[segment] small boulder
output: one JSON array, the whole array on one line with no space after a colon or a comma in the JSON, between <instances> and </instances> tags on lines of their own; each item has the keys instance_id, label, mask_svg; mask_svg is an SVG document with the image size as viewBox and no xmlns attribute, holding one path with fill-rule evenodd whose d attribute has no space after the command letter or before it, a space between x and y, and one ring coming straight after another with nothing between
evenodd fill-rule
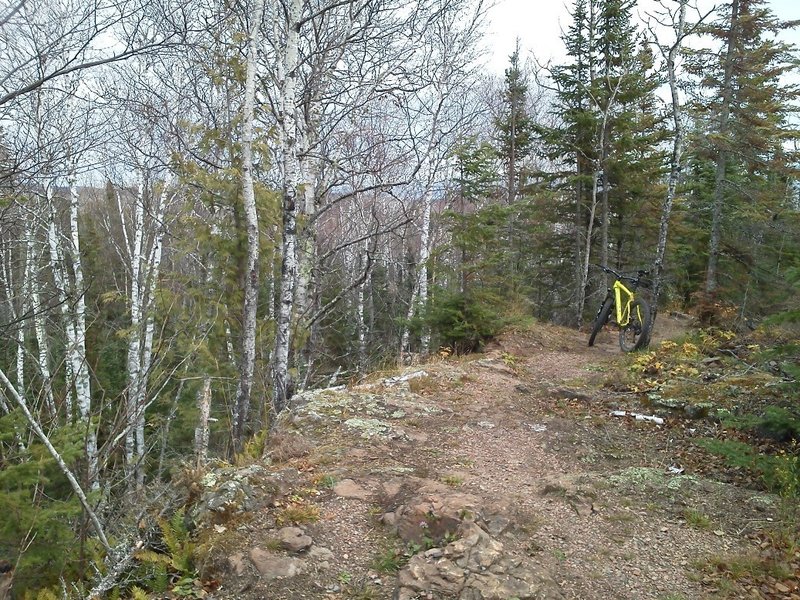
<instances>
[{"instance_id":1,"label":"small boulder","mask_svg":"<svg viewBox=\"0 0 800 600\"><path fill-rule=\"evenodd\" d=\"M345 479L335 484L333 491L338 497L362 500L368 500L372 498L373 494L371 491L360 485L351 479Z\"/></svg>"},{"instance_id":2,"label":"small boulder","mask_svg":"<svg viewBox=\"0 0 800 600\"><path fill-rule=\"evenodd\" d=\"M326 569L330 567L330 562L334 560L335 556L331 550L325 547L317 546L313 546L308 551L307 556L308 560L316 563L319 568Z\"/></svg>"},{"instance_id":3,"label":"small boulder","mask_svg":"<svg viewBox=\"0 0 800 600\"><path fill-rule=\"evenodd\" d=\"M290 578L302 573L302 561L296 558L277 555L268 551L258 548L254 548L249 551L248 557L263 578L269 580Z\"/></svg>"},{"instance_id":4,"label":"small boulder","mask_svg":"<svg viewBox=\"0 0 800 600\"><path fill-rule=\"evenodd\" d=\"M280 541L283 549L293 553L299 553L307 551L311 546L313 542L312 538L306 534L303 530L297 527L284 527L278 531L277 537Z\"/></svg>"},{"instance_id":5,"label":"small boulder","mask_svg":"<svg viewBox=\"0 0 800 600\"><path fill-rule=\"evenodd\" d=\"M237 553L227 558L228 566L231 572L233 572L236 576L240 577L245 574L246 569L245 558L242 553Z\"/></svg>"}]
</instances>

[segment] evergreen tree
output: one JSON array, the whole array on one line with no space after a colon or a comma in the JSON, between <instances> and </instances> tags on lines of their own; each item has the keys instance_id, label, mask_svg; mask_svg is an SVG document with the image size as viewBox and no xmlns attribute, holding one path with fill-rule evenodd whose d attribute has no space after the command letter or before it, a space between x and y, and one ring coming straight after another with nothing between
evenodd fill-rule
<instances>
[{"instance_id":1,"label":"evergreen tree","mask_svg":"<svg viewBox=\"0 0 800 600\"><path fill-rule=\"evenodd\" d=\"M596 54L594 50L595 10L595 0L576 0L572 13L573 22L562 38L567 51L568 62L553 69L552 78L556 86L556 98L554 109L559 124L553 128L539 128L538 133L543 136L549 157L562 169L556 173L556 185L561 188L569 189L572 196L572 222L575 291L574 296L575 323L580 325L583 311L591 231L594 224L594 207L592 203L591 192L595 178L597 117L589 87L596 71Z\"/></svg>"},{"instance_id":2,"label":"evergreen tree","mask_svg":"<svg viewBox=\"0 0 800 600\"><path fill-rule=\"evenodd\" d=\"M454 182L455 205L451 220L453 232L452 238L457 257L455 262L458 266L458 283L461 292L466 292L469 285L470 273L469 266L473 259L473 253L483 249L473 247L472 243L463 235L466 223L476 211L480 210L497 191L496 152L487 142L478 142L477 138L472 137L459 144L454 153L456 164L456 176Z\"/></svg>"},{"instance_id":3,"label":"evergreen tree","mask_svg":"<svg viewBox=\"0 0 800 600\"><path fill-rule=\"evenodd\" d=\"M625 256L635 256L647 249L649 238L644 235L654 222L652 215L655 185L659 180L664 156L657 148L663 138L661 117L655 92L661 82L653 71L654 61L652 53L632 23L633 0L606 0L600 4L596 45L600 57L598 77L591 85L603 118L602 143L599 148L602 179L600 261L604 264L611 262L622 268L640 266L627 262Z\"/></svg>"},{"instance_id":4,"label":"evergreen tree","mask_svg":"<svg viewBox=\"0 0 800 600\"><path fill-rule=\"evenodd\" d=\"M800 132L791 124L791 117L797 110L798 87L783 82L784 76L796 67L795 48L777 39L778 35L794 24L778 21L762 0L731 0L718 20L709 27L707 33L722 42L722 52L699 52L694 63L704 95L697 102L695 115L702 134L695 141L695 160L711 162L714 170L713 191L703 197L695 210L702 211L704 205L711 204L710 221L706 221L708 252L703 289L709 299L735 291L730 298L742 304L746 299L741 292L762 295L773 288L770 273L780 273L779 259L770 256L772 247L766 242L780 230L781 215L793 195L791 181L797 177L797 153L789 148ZM725 281L735 283L720 291L720 284Z\"/></svg>"},{"instance_id":5,"label":"evergreen tree","mask_svg":"<svg viewBox=\"0 0 800 600\"><path fill-rule=\"evenodd\" d=\"M612 263L621 268L640 266L625 257L638 257L649 245L654 223L655 197L663 164L663 155L659 148L664 135L656 92L661 80L654 74L654 58L632 21L633 2L629 0L577 0L572 11L573 23L563 37L569 59L552 71L556 92L555 116L562 127L542 130L551 157L562 165L557 184L571 191L574 219L575 319L579 325L582 319L590 262ZM593 253L600 256L592 261Z\"/></svg>"},{"instance_id":6,"label":"evergreen tree","mask_svg":"<svg viewBox=\"0 0 800 600\"><path fill-rule=\"evenodd\" d=\"M509 58L509 66L505 72L504 87L500 114L495 120L497 151L505 170L506 180L506 197L508 204L513 204L524 184L523 171L523 161L531 153L533 140L533 124L527 109L527 98L528 86L527 79L520 65L518 40L514 51Z\"/></svg>"}]
</instances>

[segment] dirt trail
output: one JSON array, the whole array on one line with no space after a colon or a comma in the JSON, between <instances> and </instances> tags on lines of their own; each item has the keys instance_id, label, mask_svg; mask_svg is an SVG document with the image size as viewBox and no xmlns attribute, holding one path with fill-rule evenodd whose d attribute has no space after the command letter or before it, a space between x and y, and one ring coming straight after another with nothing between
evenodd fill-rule
<instances>
[{"instance_id":1,"label":"dirt trail","mask_svg":"<svg viewBox=\"0 0 800 600\"><path fill-rule=\"evenodd\" d=\"M314 447L310 453L273 467L294 472L301 486L317 488L307 501L319 509L319 521L298 524L314 541L314 546L330 550L323 561L304 561L296 574L273 580L252 562L252 548L264 548L282 523L275 521L286 501L267 508L239 527L236 537L216 553L229 561L215 598L393 598L397 575L382 571L380 559L400 541L382 517L404 501L398 490L434 481L455 493L473 497L508 518L508 527L496 535L508 555L531 561L549 574L562 598L678 600L711 597L698 566L731 555L749 553L753 544L746 536L756 524L772 517L772 502L760 493L705 479L701 474L681 469L682 446L698 426L667 417L666 425L609 415L612 410L641 410L635 398L602 385L621 353L609 334L587 349L584 336L569 330L541 326L538 330L509 334L481 355L439 361L406 370L406 376L316 396L290 420L293 429ZM661 336L671 335L682 326L662 316ZM420 597L445 598L450 596L434 591ZM335 482L331 490L319 485L319 481Z\"/></svg>"}]
</instances>

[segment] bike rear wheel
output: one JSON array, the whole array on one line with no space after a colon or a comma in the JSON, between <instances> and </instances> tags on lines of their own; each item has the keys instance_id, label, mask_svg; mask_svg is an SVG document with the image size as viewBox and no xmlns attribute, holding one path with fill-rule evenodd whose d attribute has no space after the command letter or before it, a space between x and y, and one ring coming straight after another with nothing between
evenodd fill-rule
<instances>
[{"instance_id":1,"label":"bike rear wheel","mask_svg":"<svg viewBox=\"0 0 800 600\"><path fill-rule=\"evenodd\" d=\"M652 323L651 315L649 306L645 300L640 298L635 298L630 307L631 312L628 324L620 329L619 336L619 341L621 349L625 352L631 352L642 348L646 346L649 340Z\"/></svg>"},{"instance_id":2,"label":"bike rear wheel","mask_svg":"<svg viewBox=\"0 0 800 600\"><path fill-rule=\"evenodd\" d=\"M597 335L602 329L604 325L608 322L611 311L614 305L614 300L608 296L605 300L597 314L588 342L588 346L593 346Z\"/></svg>"}]
</instances>

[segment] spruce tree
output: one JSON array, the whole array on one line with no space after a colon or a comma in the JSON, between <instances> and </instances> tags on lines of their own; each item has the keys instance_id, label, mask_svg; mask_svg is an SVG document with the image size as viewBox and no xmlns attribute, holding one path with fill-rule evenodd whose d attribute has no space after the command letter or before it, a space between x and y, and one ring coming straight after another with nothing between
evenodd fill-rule
<instances>
[{"instance_id":1,"label":"spruce tree","mask_svg":"<svg viewBox=\"0 0 800 600\"><path fill-rule=\"evenodd\" d=\"M659 148L663 135L662 119L655 91L661 83L654 73L654 58L632 21L633 2L629 0L577 0L572 11L573 23L563 37L568 55L568 62L552 70L557 99L554 115L564 126L541 131L549 148L550 156L561 164L560 184L570 190L574 202L575 312L577 323L581 324L591 262L612 263L619 268L641 266L641 256L649 247L656 193L663 164L663 156Z\"/></svg>"},{"instance_id":2,"label":"spruce tree","mask_svg":"<svg viewBox=\"0 0 800 600\"><path fill-rule=\"evenodd\" d=\"M531 152L533 140L533 124L527 109L528 81L520 65L519 48L519 39L509 59L509 66L506 70L500 115L494 121L496 133L497 153L505 169L506 181L506 199L508 204L513 204L524 184L523 173L523 161Z\"/></svg>"},{"instance_id":3,"label":"spruce tree","mask_svg":"<svg viewBox=\"0 0 800 600\"><path fill-rule=\"evenodd\" d=\"M648 252L653 221L654 196L661 173L664 156L658 147L663 138L662 116L655 92L661 83L654 71L654 59L651 51L632 22L632 10L635 3L631 0L607 0L600 5L596 44L600 57L598 77L592 84L603 119L602 145L599 149L602 176L600 261L604 264L612 263L621 268L637 267L635 256Z\"/></svg>"},{"instance_id":4,"label":"spruce tree","mask_svg":"<svg viewBox=\"0 0 800 600\"><path fill-rule=\"evenodd\" d=\"M780 273L779 258L770 255L773 247L766 242L780 230L781 215L792 195L791 181L796 179L798 154L791 149L791 142L796 141L800 132L791 124L791 117L797 110L798 87L784 82L784 76L796 68L797 60L794 47L776 39L781 32L796 25L779 21L762 0L733 0L725 6L719 19L709 27L707 33L721 42L722 52L707 51L699 53L694 64L704 94L697 103L695 115L702 134L695 141L697 161L710 161L714 169L713 192L701 201L710 205L710 221L706 221L708 257L702 289L710 302L731 290L731 298L740 303L745 301L745 293L763 295L773 287L771 273ZM729 281L733 284L720 291L720 283Z\"/></svg>"}]
</instances>

